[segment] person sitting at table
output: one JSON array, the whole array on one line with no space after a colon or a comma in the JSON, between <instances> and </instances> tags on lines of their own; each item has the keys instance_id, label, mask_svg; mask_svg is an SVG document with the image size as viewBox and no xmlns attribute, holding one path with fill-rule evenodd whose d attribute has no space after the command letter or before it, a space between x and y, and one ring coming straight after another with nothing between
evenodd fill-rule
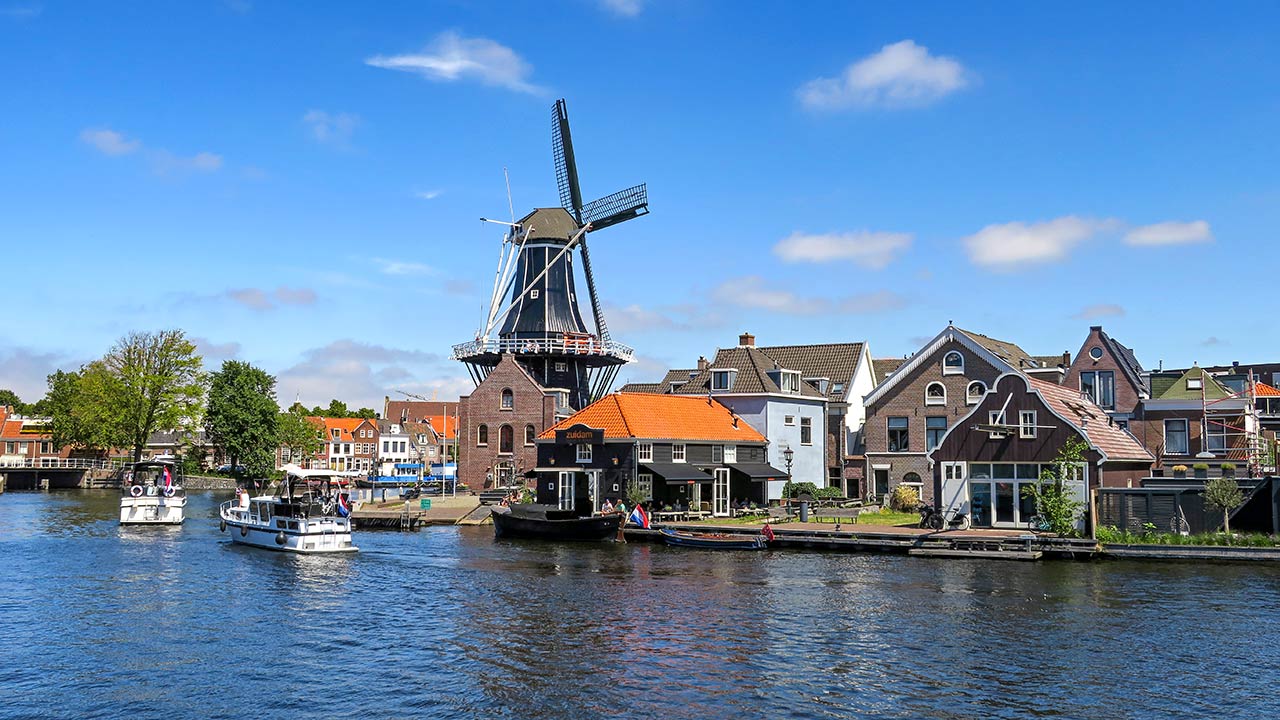
<instances>
[{"instance_id":1,"label":"person sitting at table","mask_svg":"<svg viewBox=\"0 0 1280 720\"><path fill-rule=\"evenodd\" d=\"M604 514L609 514L615 511L612 502L606 498L601 508L601 512Z\"/></svg>"}]
</instances>

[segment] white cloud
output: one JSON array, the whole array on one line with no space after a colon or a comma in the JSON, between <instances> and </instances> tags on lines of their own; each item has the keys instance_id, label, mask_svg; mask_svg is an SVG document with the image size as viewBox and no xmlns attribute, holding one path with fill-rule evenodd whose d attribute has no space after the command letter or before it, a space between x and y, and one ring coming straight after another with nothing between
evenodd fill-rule
<instances>
[{"instance_id":1,"label":"white cloud","mask_svg":"<svg viewBox=\"0 0 1280 720\"><path fill-rule=\"evenodd\" d=\"M314 290L307 288L289 288L285 286L281 286L270 292L257 288L229 289L224 295L234 301L251 309L262 311L272 310L279 306L286 305L301 306L315 304L317 296Z\"/></svg>"},{"instance_id":2,"label":"white cloud","mask_svg":"<svg viewBox=\"0 0 1280 720\"><path fill-rule=\"evenodd\" d=\"M71 370L79 367L80 363L70 361L65 354L54 352L44 352L28 347L0 347L0 389L9 389L16 393L24 402L33 403L44 397L47 390L47 376L59 369Z\"/></svg>"},{"instance_id":3,"label":"white cloud","mask_svg":"<svg viewBox=\"0 0 1280 720\"><path fill-rule=\"evenodd\" d=\"M975 234L963 239L971 261L978 265L998 270L1010 270L1025 266L1062 260L1073 248L1103 232L1116 229L1120 223L1114 220L1101 220L1071 216L1066 216L1052 220L1038 223L1013 222L989 225Z\"/></svg>"},{"instance_id":4,"label":"white cloud","mask_svg":"<svg viewBox=\"0 0 1280 720\"><path fill-rule=\"evenodd\" d=\"M434 81L450 82L474 79L484 84L532 94L540 94L545 91L527 80L533 68L512 49L487 38L465 38L452 31L440 34L422 53L370 57L365 61L369 66L415 73Z\"/></svg>"},{"instance_id":5,"label":"white cloud","mask_svg":"<svg viewBox=\"0 0 1280 720\"><path fill-rule=\"evenodd\" d=\"M354 114L346 113L331 114L321 110L311 109L303 117L303 121L309 128L312 136L317 142L342 147L348 146L355 129L360 123L360 117Z\"/></svg>"},{"instance_id":6,"label":"white cloud","mask_svg":"<svg viewBox=\"0 0 1280 720\"><path fill-rule=\"evenodd\" d=\"M1126 313L1125 309L1121 306L1116 304L1093 304L1085 307L1080 311L1071 317L1074 319L1083 320L1092 320L1107 317L1123 317Z\"/></svg>"},{"instance_id":7,"label":"white cloud","mask_svg":"<svg viewBox=\"0 0 1280 720\"><path fill-rule=\"evenodd\" d=\"M414 192L415 197L426 200L432 200L440 196L443 191L439 190L430 190L426 191Z\"/></svg>"},{"instance_id":8,"label":"white cloud","mask_svg":"<svg viewBox=\"0 0 1280 720\"><path fill-rule=\"evenodd\" d=\"M219 170L223 164L223 158L218 154L207 152L201 152L191 156L178 156L164 150L159 150L152 153L152 160L155 171L160 174L167 174L173 172L213 172Z\"/></svg>"},{"instance_id":9,"label":"white cloud","mask_svg":"<svg viewBox=\"0 0 1280 720\"><path fill-rule=\"evenodd\" d=\"M814 79L797 90L800 101L805 107L816 110L827 110L910 107L927 105L965 87L973 81L974 75L953 58L929 55L928 49L908 39L885 46L878 52L853 63L838 77Z\"/></svg>"},{"instance_id":10,"label":"white cloud","mask_svg":"<svg viewBox=\"0 0 1280 720\"><path fill-rule=\"evenodd\" d=\"M242 347L240 343L234 341L223 343L217 343L203 337L190 337L191 342L196 346L197 352L203 357L206 367L215 367L219 365L220 361L234 359L238 357Z\"/></svg>"},{"instance_id":11,"label":"white cloud","mask_svg":"<svg viewBox=\"0 0 1280 720\"><path fill-rule=\"evenodd\" d=\"M453 365L443 365L443 359L436 354L363 343L345 339L303 352L300 362L278 373L279 396L284 404L291 404L296 396L305 406L327 405L330 399L339 398L353 408L364 406L381 411L383 397L401 389L451 400L473 389L474 385L464 376L454 374ZM452 371L445 375L440 371L447 367Z\"/></svg>"},{"instance_id":12,"label":"white cloud","mask_svg":"<svg viewBox=\"0 0 1280 720\"><path fill-rule=\"evenodd\" d=\"M435 274L435 269L425 264L411 261L401 261L382 258L372 258L372 261L379 266L379 270L384 274L391 275L426 275Z\"/></svg>"},{"instance_id":13,"label":"white cloud","mask_svg":"<svg viewBox=\"0 0 1280 720\"><path fill-rule=\"evenodd\" d=\"M1139 246L1151 246L1185 244L1210 242L1214 239L1209 225L1205 220L1188 222L1168 221L1134 228L1126 234L1124 239L1127 244Z\"/></svg>"},{"instance_id":14,"label":"white cloud","mask_svg":"<svg viewBox=\"0 0 1280 720\"><path fill-rule=\"evenodd\" d=\"M812 315L836 313L847 314L861 314L887 311L899 308L906 304L906 299L902 296L887 290L852 295L834 299L799 295L788 290L771 287L758 275L727 280L712 291L713 299L726 304L751 309L768 311L786 315Z\"/></svg>"},{"instance_id":15,"label":"white cloud","mask_svg":"<svg viewBox=\"0 0 1280 720\"><path fill-rule=\"evenodd\" d=\"M600 0L600 4L607 10L619 16L631 18L637 16L643 11L644 0Z\"/></svg>"},{"instance_id":16,"label":"white cloud","mask_svg":"<svg viewBox=\"0 0 1280 720\"><path fill-rule=\"evenodd\" d=\"M811 262L820 263L838 260L849 260L860 266L875 269L882 269L892 261L895 255L906 249L912 243L912 235L903 233L855 231L842 233L810 234L795 232L775 245L773 252L787 262Z\"/></svg>"},{"instance_id":17,"label":"white cloud","mask_svg":"<svg viewBox=\"0 0 1280 720\"><path fill-rule=\"evenodd\" d=\"M1206 347L1214 347L1229 344L1216 336L1210 336L1202 341L1199 345Z\"/></svg>"},{"instance_id":18,"label":"white cloud","mask_svg":"<svg viewBox=\"0 0 1280 720\"><path fill-rule=\"evenodd\" d=\"M121 134L115 131L103 128L104 129L85 129L80 134L80 139L104 154L111 156L118 156L130 154L140 149L143 144L137 140L128 140Z\"/></svg>"}]
</instances>

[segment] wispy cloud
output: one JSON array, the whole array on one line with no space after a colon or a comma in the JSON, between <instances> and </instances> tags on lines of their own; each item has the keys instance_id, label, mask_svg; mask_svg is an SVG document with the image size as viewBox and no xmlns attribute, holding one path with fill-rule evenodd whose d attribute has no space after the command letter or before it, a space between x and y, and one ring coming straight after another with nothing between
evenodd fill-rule
<instances>
[{"instance_id":1,"label":"wispy cloud","mask_svg":"<svg viewBox=\"0 0 1280 720\"><path fill-rule=\"evenodd\" d=\"M104 154L110 156L118 156L130 154L139 150L142 146L141 141L126 139L121 133L108 129L103 128L99 129L85 129L80 134L80 139Z\"/></svg>"},{"instance_id":2,"label":"wispy cloud","mask_svg":"<svg viewBox=\"0 0 1280 720\"><path fill-rule=\"evenodd\" d=\"M429 396L438 392L443 399L456 399L460 393L472 390L475 386L462 376L454 377L447 374L450 368L442 365L443 358L436 354L341 339L303 352L299 362L278 373L279 396L291 403L296 396L306 405L327 404L332 397L342 399L352 407L368 406L381 410L382 398L396 388L407 389ZM412 378L430 378L415 382Z\"/></svg>"},{"instance_id":3,"label":"wispy cloud","mask_svg":"<svg viewBox=\"0 0 1280 720\"><path fill-rule=\"evenodd\" d=\"M847 260L864 267L881 270L912 243L912 235L903 233L873 232L864 230L844 233L811 234L795 232L775 245L773 252L787 262L808 262L821 263L843 260Z\"/></svg>"},{"instance_id":4,"label":"wispy cloud","mask_svg":"<svg viewBox=\"0 0 1280 720\"><path fill-rule=\"evenodd\" d=\"M427 191L418 191L414 193L414 196L425 200L433 200L440 196L444 192L441 190L429 190Z\"/></svg>"},{"instance_id":5,"label":"wispy cloud","mask_svg":"<svg viewBox=\"0 0 1280 720\"><path fill-rule=\"evenodd\" d=\"M302 306L315 304L317 296L314 290L307 288L290 288L281 286L272 291L268 291L257 288L245 288L228 290L224 295L233 301L248 308L260 311L274 310L279 306Z\"/></svg>"},{"instance_id":6,"label":"wispy cloud","mask_svg":"<svg viewBox=\"0 0 1280 720\"><path fill-rule=\"evenodd\" d=\"M219 170L223 164L223 158L218 154L207 152L201 152L191 156L179 156L165 150L155 150L150 153L153 170L158 174L166 174L186 172L198 172L207 173Z\"/></svg>"},{"instance_id":7,"label":"wispy cloud","mask_svg":"<svg viewBox=\"0 0 1280 720\"><path fill-rule=\"evenodd\" d=\"M80 362L73 362L71 358L61 352L47 352L32 347L18 346L0 347L0 389L11 389L25 402L34 402L43 397L47 389L46 377L57 369L72 369L79 366Z\"/></svg>"},{"instance_id":8,"label":"wispy cloud","mask_svg":"<svg viewBox=\"0 0 1280 720\"><path fill-rule=\"evenodd\" d=\"M222 343L215 342L203 337L191 337L190 339L196 346L197 351L203 358L208 366L216 365L219 361L233 359L239 356L242 347L240 343L233 341Z\"/></svg>"},{"instance_id":9,"label":"wispy cloud","mask_svg":"<svg viewBox=\"0 0 1280 720\"><path fill-rule=\"evenodd\" d=\"M19 4L0 7L0 17L6 17L14 19L23 20L33 18L40 15L44 9L41 4Z\"/></svg>"},{"instance_id":10,"label":"wispy cloud","mask_svg":"<svg viewBox=\"0 0 1280 720\"><path fill-rule=\"evenodd\" d=\"M631 18L637 16L642 12L644 4L644 0L599 0L601 6L610 12L618 16Z\"/></svg>"},{"instance_id":11,"label":"wispy cloud","mask_svg":"<svg viewBox=\"0 0 1280 720\"><path fill-rule=\"evenodd\" d=\"M487 38L466 38L452 31L439 34L421 53L370 57L365 61L369 66L414 73L433 81L452 82L463 80L476 80L486 85L505 88L525 93L542 94L544 89L529 82L533 67L510 48Z\"/></svg>"},{"instance_id":12,"label":"wispy cloud","mask_svg":"<svg viewBox=\"0 0 1280 720\"><path fill-rule=\"evenodd\" d=\"M891 291L883 290L834 298L800 295L789 290L770 286L761 276L747 276L726 281L712 290L712 297L719 302L748 309L769 311L780 314L805 316L831 313L862 314L895 310L906 305L906 298Z\"/></svg>"},{"instance_id":13,"label":"wispy cloud","mask_svg":"<svg viewBox=\"0 0 1280 720\"><path fill-rule=\"evenodd\" d=\"M879 52L852 63L839 76L819 78L804 84L798 91L799 100L805 107L815 110L829 110L918 107L930 104L969 85L976 77L953 58L930 55L928 49L909 39L885 46Z\"/></svg>"},{"instance_id":14,"label":"wispy cloud","mask_svg":"<svg viewBox=\"0 0 1280 720\"><path fill-rule=\"evenodd\" d=\"M431 266L421 263L410 261L404 261L381 258L372 258L373 263L379 267L380 272L387 275L427 275L434 274L435 270Z\"/></svg>"},{"instance_id":15,"label":"wispy cloud","mask_svg":"<svg viewBox=\"0 0 1280 720\"><path fill-rule=\"evenodd\" d=\"M1107 317L1123 317L1126 313L1125 309L1121 306L1116 304L1093 304L1085 307L1071 317L1074 319L1081 320L1092 320Z\"/></svg>"},{"instance_id":16,"label":"wispy cloud","mask_svg":"<svg viewBox=\"0 0 1280 720\"><path fill-rule=\"evenodd\" d=\"M990 225L963 240L971 261L977 265L996 270L1010 270L1064 259L1073 248L1103 232L1117 229L1121 223L1112 219L1096 219L1067 216L1037 223L1014 222Z\"/></svg>"},{"instance_id":17,"label":"wispy cloud","mask_svg":"<svg viewBox=\"0 0 1280 720\"><path fill-rule=\"evenodd\" d=\"M1208 222L1201 220L1188 222L1168 221L1134 228L1126 234L1124 239L1127 244L1139 246L1155 246L1213 242L1213 236Z\"/></svg>"},{"instance_id":18,"label":"wispy cloud","mask_svg":"<svg viewBox=\"0 0 1280 720\"><path fill-rule=\"evenodd\" d=\"M312 109L305 114L302 120L307 126L313 139L319 143L341 147L348 147L355 129L360 123L360 117L354 114L346 113L337 113L331 114L322 110Z\"/></svg>"},{"instance_id":19,"label":"wispy cloud","mask_svg":"<svg viewBox=\"0 0 1280 720\"><path fill-rule=\"evenodd\" d=\"M1200 345L1206 347L1211 347L1220 346L1228 344L1227 342L1215 336L1211 336L1201 341Z\"/></svg>"}]
</instances>

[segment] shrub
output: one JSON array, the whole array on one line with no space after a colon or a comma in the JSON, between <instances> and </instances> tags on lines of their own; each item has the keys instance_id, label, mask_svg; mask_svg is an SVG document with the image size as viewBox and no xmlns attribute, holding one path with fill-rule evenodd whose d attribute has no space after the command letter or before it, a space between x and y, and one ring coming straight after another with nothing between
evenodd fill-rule
<instances>
[{"instance_id":1,"label":"shrub","mask_svg":"<svg viewBox=\"0 0 1280 720\"><path fill-rule=\"evenodd\" d=\"M1209 465L1205 463L1195 463L1192 467L1196 472L1206 471L1209 469Z\"/></svg>"},{"instance_id":2,"label":"shrub","mask_svg":"<svg viewBox=\"0 0 1280 720\"><path fill-rule=\"evenodd\" d=\"M1170 469L1175 473L1180 473L1184 474L1188 471L1188 467L1185 465L1179 464L1174 466Z\"/></svg>"},{"instance_id":3,"label":"shrub","mask_svg":"<svg viewBox=\"0 0 1280 720\"><path fill-rule=\"evenodd\" d=\"M889 501L890 507L901 512L915 511L921 501L916 489L912 486L899 484L892 491Z\"/></svg>"},{"instance_id":4,"label":"shrub","mask_svg":"<svg viewBox=\"0 0 1280 720\"><path fill-rule=\"evenodd\" d=\"M784 488L784 496L794 498L804 494L817 498L819 491L815 484L811 482L802 482L798 483L790 482Z\"/></svg>"},{"instance_id":5,"label":"shrub","mask_svg":"<svg viewBox=\"0 0 1280 720\"><path fill-rule=\"evenodd\" d=\"M1230 511L1243 502L1244 496L1238 485L1233 479L1226 477L1221 477L1205 482L1204 497L1206 503L1215 508L1222 510L1224 514L1224 531L1230 535L1229 520Z\"/></svg>"},{"instance_id":6,"label":"shrub","mask_svg":"<svg viewBox=\"0 0 1280 720\"><path fill-rule=\"evenodd\" d=\"M837 487L824 487L822 488L818 488L814 496L817 499L834 499L843 497L843 493L841 489Z\"/></svg>"}]
</instances>

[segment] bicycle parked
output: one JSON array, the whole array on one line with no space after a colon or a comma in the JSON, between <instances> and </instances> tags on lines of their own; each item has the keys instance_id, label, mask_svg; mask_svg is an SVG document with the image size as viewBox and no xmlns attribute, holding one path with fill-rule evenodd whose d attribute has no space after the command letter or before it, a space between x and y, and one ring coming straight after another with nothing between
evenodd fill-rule
<instances>
[{"instance_id":1,"label":"bicycle parked","mask_svg":"<svg viewBox=\"0 0 1280 720\"><path fill-rule=\"evenodd\" d=\"M948 512L938 511L928 504L922 503L918 507L921 517L918 527L936 530L941 530L945 527L950 530L966 530L970 528L971 524L968 514L958 510Z\"/></svg>"},{"instance_id":2,"label":"bicycle parked","mask_svg":"<svg viewBox=\"0 0 1280 720\"><path fill-rule=\"evenodd\" d=\"M1026 525L1028 529L1037 532L1049 532L1051 528L1049 521L1045 516L1036 513L1029 518Z\"/></svg>"}]
</instances>

